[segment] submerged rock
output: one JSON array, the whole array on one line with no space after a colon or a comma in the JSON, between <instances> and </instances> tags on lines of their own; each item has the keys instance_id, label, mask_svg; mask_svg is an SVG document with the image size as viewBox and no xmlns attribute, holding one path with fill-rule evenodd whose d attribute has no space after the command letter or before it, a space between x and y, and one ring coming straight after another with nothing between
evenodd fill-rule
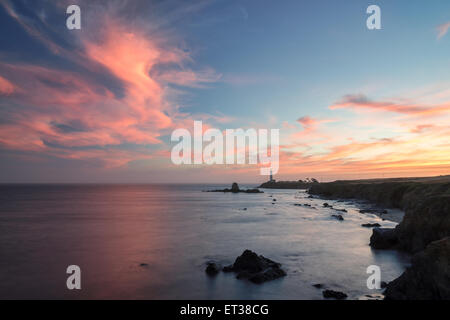
<instances>
[{"instance_id":1,"label":"submerged rock","mask_svg":"<svg viewBox=\"0 0 450 320\"><path fill-rule=\"evenodd\" d=\"M324 203L323 206L324 207L332 208L332 206L327 203Z\"/></svg>"},{"instance_id":2,"label":"submerged rock","mask_svg":"<svg viewBox=\"0 0 450 320\"><path fill-rule=\"evenodd\" d=\"M398 278L388 284L385 293L386 299L391 300L450 300L450 237L445 238L431 243L424 250L418 253L413 256L411 266Z\"/></svg>"},{"instance_id":3,"label":"submerged rock","mask_svg":"<svg viewBox=\"0 0 450 320\"><path fill-rule=\"evenodd\" d=\"M257 254L249 250L245 250L241 256L237 257L233 265L227 266L223 268L223 272L233 272L237 273L237 279L247 279L252 282L258 284L275 279L286 276L285 271L281 269L281 264L273 261L261 255L258 256Z\"/></svg>"},{"instance_id":4,"label":"submerged rock","mask_svg":"<svg viewBox=\"0 0 450 320\"><path fill-rule=\"evenodd\" d=\"M340 221L344 221L344 219L342 215L332 215L332 217L333 217Z\"/></svg>"},{"instance_id":5,"label":"submerged rock","mask_svg":"<svg viewBox=\"0 0 450 320\"><path fill-rule=\"evenodd\" d=\"M381 228L377 227L373 229L373 233L370 239L370 246L375 249L387 249L392 248L396 245L398 244L398 239L394 229L388 228Z\"/></svg>"},{"instance_id":6,"label":"submerged rock","mask_svg":"<svg viewBox=\"0 0 450 320\"><path fill-rule=\"evenodd\" d=\"M327 289L322 292L324 298L332 298L340 300L345 299L348 297L347 294L338 291L330 290Z\"/></svg>"}]
</instances>

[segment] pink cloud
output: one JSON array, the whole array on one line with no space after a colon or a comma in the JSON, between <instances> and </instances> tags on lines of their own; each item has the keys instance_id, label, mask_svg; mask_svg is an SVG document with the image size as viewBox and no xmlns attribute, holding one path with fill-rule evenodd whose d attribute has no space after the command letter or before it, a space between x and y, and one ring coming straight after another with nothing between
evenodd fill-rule
<instances>
[{"instance_id":1,"label":"pink cloud","mask_svg":"<svg viewBox=\"0 0 450 320\"><path fill-rule=\"evenodd\" d=\"M447 22L438 26L437 28L437 32L438 32L437 38L440 39L446 35L450 27L450 21L448 22Z\"/></svg>"},{"instance_id":2,"label":"pink cloud","mask_svg":"<svg viewBox=\"0 0 450 320\"><path fill-rule=\"evenodd\" d=\"M15 87L11 82L4 78L0 76L0 95L10 95L16 90Z\"/></svg>"},{"instance_id":3,"label":"pink cloud","mask_svg":"<svg viewBox=\"0 0 450 320\"><path fill-rule=\"evenodd\" d=\"M343 99L330 106L330 109L362 109L385 112L386 111L404 114L427 115L446 113L450 110L450 103L448 103L432 106L426 106L414 104L406 104L402 102L382 101L373 101L369 99L364 95L360 94L356 95L347 95L343 97Z\"/></svg>"},{"instance_id":4,"label":"pink cloud","mask_svg":"<svg viewBox=\"0 0 450 320\"><path fill-rule=\"evenodd\" d=\"M119 97L101 83L90 77L76 72L29 64L12 64L0 63L0 94L5 95L14 103L22 107L11 115L8 124L0 124L0 143L4 148L27 151L33 151L63 158L100 161L108 165L123 165L133 160L153 158L152 152L145 146L158 144L162 144L160 137L178 126L192 125L192 115L178 112L178 108L169 101L168 83L194 87L206 82L214 82L217 78L213 70L208 69L198 72L185 67L185 62L191 63L192 59L183 51L162 42L159 36L150 36L142 30L130 25L124 24L105 14L97 17L97 21L105 27L98 28L98 34L81 34L80 39L81 46L77 52L78 56L69 55L69 59L76 63L83 61L82 66L98 69L105 69L121 82L123 93ZM119 150L122 144L140 145L139 150ZM23 18L10 11L27 31L31 32ZM33 32L32 35L49 45L46 37ZM226 116L210 116L209 119L227 121Z\"/></svg>"}]
</instances>

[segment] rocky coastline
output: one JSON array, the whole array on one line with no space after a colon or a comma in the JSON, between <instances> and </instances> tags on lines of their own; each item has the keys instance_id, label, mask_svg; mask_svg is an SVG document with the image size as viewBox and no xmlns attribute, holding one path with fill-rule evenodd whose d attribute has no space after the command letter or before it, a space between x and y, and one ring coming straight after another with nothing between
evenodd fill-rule
<instances>
[{"instance_id":1,"label":"rocky coastline","mask_svg":"<svg viewBox=\"0 0 450 320\"><path fill-rule=\"evenodd\" d=\"M375 249L396 249L405 251L413 254L412 265L398 278L388 284L385 293L385 299L450 299L450 176L440 176L442 177L343 181L315 184L308 189L310 194L330 199L353 199L366 200L378 205L390 208L397 208L406 212L403 220L393 229L374 227L370 242L371 247Z\"/></svg>"},{"instance_id":2,"label":"rocky coastline","mask_svg":"<svg viewBox=\"0 0 450 320\"><path fill-rule=\"evenodd\" d=\"M309 179L305 181L301 180L295 181L268 181L264 183L263 183L257 188L276 189L306 189L310 188L313 184L318 184L318 181L314 179L309 180Z\"/></svg>"}]
</instances>

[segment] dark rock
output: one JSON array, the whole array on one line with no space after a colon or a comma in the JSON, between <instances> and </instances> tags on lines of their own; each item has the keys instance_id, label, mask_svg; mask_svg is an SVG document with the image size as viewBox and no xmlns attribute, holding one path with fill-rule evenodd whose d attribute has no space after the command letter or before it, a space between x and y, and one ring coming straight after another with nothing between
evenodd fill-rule
<instances>
[{"instance_id":1,"label":"dark rock","mask_svg":"<svg viewBox=\"0 0 450 320\"><path fill-rule=\"evenodd\" d=\"M257 254L249 250L245 250L241 256L237 257L233 265L227 266L223 268L223 272L237 272L237 279L247 279L252 282L257 284L268 281L276 279L287 275L286 274L285 271L280 268L281 264L275 262L261 255L258 256Z\"/></svg>"},{"instance_id":2,"label":"dark rock","mask_svg":"<svg viewBox=\"0 0 450 320\"><path fill-rule=\"evenodd\" d=\"M208 275L213 276L217 275L220 271L221 269L220 265L219 265L214 262L208 262L205 271Z\"/></svg>"},{"instance_id":3,"label":"dark rock","mask_svg":"<svg viewBox=\"0 0 450 320\"><path fill-rule=\"evenodd\" d=\"M380 287L383 289L387 287L388 283L387 285L387 282L383 281L380 282Z\"/></svg>"},{"instance_id":4,"label":"dark rock","mask_svg":"<svg viewBox=\"0 0 450 320\"><path fill-rule=\"evenodd\" d=\"M323 206L324 207L332 208L332 206L327 203L324 203Z\"/></svg>"},{"instance_id":5,"label":"dark rock","mask_svg":"<svg viewBox=\"0 0 450 320\"><path fill-rule=\"evenodd\" d=\"M231 272L235 271L233 269L233 265L228 265L230 266L224 266L222 270L222 271L228 273L226 272Z\"/></svg>"},{"instance_id":6,"label":"dark rock","mask_svg":"<svg viewBox=\"0 0 450 320\"><path fill-rule=\"evenodd\" d=\"M294 206L299 206L312 207L310 204L294 204Z\"/></svg>"},{"instance_id":7,"label":"dark rock","mask_svg":"<svg viewBox=\"0 0 450 320\"><path fill-rule=\"evenodd\" d=\"M345 209L334 209L337 211L346 213L349 212Z\"/></svg>"},{"instance_id":8,"label":"dark rock","mask_svg":"<svg viewBox=\"0 0 450 320\"><path fill-rule=\"evenodd\" d=\"M450 236L450 183L448 183L447 195L429 196L417 205L413 205L405 211L405 215L402 222L397 226L396 230L401 249L414 253L421 251L430 243Z\"/></svg>"},{"instance_id":9,"label":"dark rock","mask_svg":"<svg viewBox=\"0 0 450 320\"><path fill-rule=\"evenodd\" d=\"M341 216L343 215L332 215L332 217L333 217L340 221L343 221L345 219Z\"/></svg>"},{"instance_id":10,"label":"dark rock","mask_svg":"<svg viewBox=\"0 0 450 320\"><path fill-rule=\"evenodd\" d=\"M237 183L233 183L231 189L225 188L226 189L210 190L206 192L223 192L228 193L226 192L237 193L265 193L257 189L248 189L244 190L240 189Z\"/></svg>"},{"instance_id":11,"label":"dark rock","mask_svg":"<svg viewBox=\"0 0 450 320\"><path fill-rule=\"evenodd\" d=\"M317 284L313 284L314 287L320 289L324 287L324 285L319 283Z\"/></svg>"},{"instance_id":12,"label":"dark rock","mask_svg":"<svg viewBox=\"0 0 450 320\"><path fill-rule=\"evenodd\" d=\"M143 267L147 267L150 266L146 263L141 263L140 266Z\"/></svg>"},{"instance_id":13,"label":"dark rock","mask_svg":"<svg viewBox=\"0 0 450 320\"><path fill-rule=\"evenodd\" d=\"M347 298L347 294L346 294L342 292L331 290L324 290L323 293L323 297L326 298L332 298L340 300L345 299Z\"/></svg>"},{"instance_id":14,"label":"dark rock","mask_svg":"<svg viewBox=\"0 0 450 320\"><path fill-rule=\"evenodd\" d=\"M282 269L278 267L274 268L270 268L266 270L263 272L255 274L248 278L248 280L254 283L259 284L286 276L286 272Z\"/></svg>"},{"instance_id":15,"label":"dark rock","mask_svg":"<svg viewBox=\"0 0 450 320\"><path fill-rule=\"evenodd\" d=\"M445 238L431 243L422 251L413 256L411 266L398 278L388 284L385 293L386 300L450 300L450 237Z\"/></svg>"},{"instance_id":16,"label":"dark rock","mask_svg":"<svg viewBox=\"0 0 450 320\"><path fill-rule=\"evenodd\" d=\"M375 249L387 249L392 248L396 245L398 244L398 239L395 232L395 229L387 228L374 228L373 233L370 239L370 246Z\"/></svg>"},{"instance_id":17,"label":"dark rock","mask_svg":"<svg viewBox=\"0 0 450 320\"><path fill-rule=\"evenodd\" d=\"M274 198L272 201L276 202L278 200Z\"/></svg>"},{"instance_id":18,"label":"dark rock","mask_svg":"<svg viewBox=\"0 0 450 320\"><path fill-rule=\"evenodd\" d=\"M369 228L374 227L381 227L381 225L377 223L367 223L365 224L361 224L362 227L365 227Z\"/></svg>"}]
</instances>

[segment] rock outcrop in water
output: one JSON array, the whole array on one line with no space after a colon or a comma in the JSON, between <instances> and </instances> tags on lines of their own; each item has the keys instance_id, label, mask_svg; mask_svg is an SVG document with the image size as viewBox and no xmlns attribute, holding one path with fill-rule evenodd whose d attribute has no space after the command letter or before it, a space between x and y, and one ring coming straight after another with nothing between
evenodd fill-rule
<instances>
[{"instance_id":1,"label":"rock outcrop in water","mask_svg":"<svg viewBox=\"0 0 450 320\"><path fill-rule=\"evenodd\" d=\"M247 279L252 282L259 284L268 281L280 278L286 276L285 271L281 269L281 264L273 261L261 255L257 255L257 254L249 250L245 250L241 256L237 257L233 265L227 266L223 268L223 272L233 272L237 273L237 279Z\"/></svg>"},{"instance_id":2,"label":"rock outcrop in water","mask_svg":"<svg viewBox=\"0 0 450 320\"><path fill-rule=\"evenodd\" d=\"M382 226L378 223L368 223L364 224L361 224L362 227L371 228L376 227L380 227Z\"/></svg>"},{"instance_id":3,"label":"rock outcrop in water","mask_svg":"<svg viewBox=\"0 0 450 320\"><path fill-rule=\"evenodd\" d=\"M347 294L343 293L343 292L331 290L327 289L322 292L324 298L328 298L326 299L333 298L338 300L342 300L347 298Z\"/></svg>"},{"instance_id":4,"label":"rock outcrop in water","mask_svg":"<svg viewBox=\"0 0 450 320\"><path fill-rule=\"evenodd\" d=\"M385 293L386 299L399 300L450 300L450 236L443 239L430 243L424 250L414 255L412 259L412 265L398 278L388 284Z\"/></svg>"},{"instance_id":5,"label":"rock outcrop in water","mask_svg":"<svg viewBox=\"0 0 450 320\"><path fill-rule=\"evenodd\" d=\"M244 190L239 188L238 184L234 182L232 185L231 189L226 188L224 189L214 190L210 190L206 192L221 192L242 193L263 193L263 191L261 191L258 189L248 189Z\"/></svg>"},{"instance_id":6,"label":"rock outcrop in water","mask_svg":"<svg viewBox=\"0 0 450 320\"><path fill-rule=\"evenodd\" d=\"M221 266L214 262L208 262L205 271L209 276L213 276L217 275L220 271L221 270Z\"/></svg>"},{"instance_id":7,"label":"rock outcrop in water","mask_svg":"<svg viewBox=\"0 0 450 320\"><path fill-rule=\"evenodd\" d=\"M375 249L390 249L395 247L398 243L398 239L396 235L395 230L391 228L381 228L377 227L373 229L373 233L370 239L370 246Z\"/></svg>"}]
</instances>

